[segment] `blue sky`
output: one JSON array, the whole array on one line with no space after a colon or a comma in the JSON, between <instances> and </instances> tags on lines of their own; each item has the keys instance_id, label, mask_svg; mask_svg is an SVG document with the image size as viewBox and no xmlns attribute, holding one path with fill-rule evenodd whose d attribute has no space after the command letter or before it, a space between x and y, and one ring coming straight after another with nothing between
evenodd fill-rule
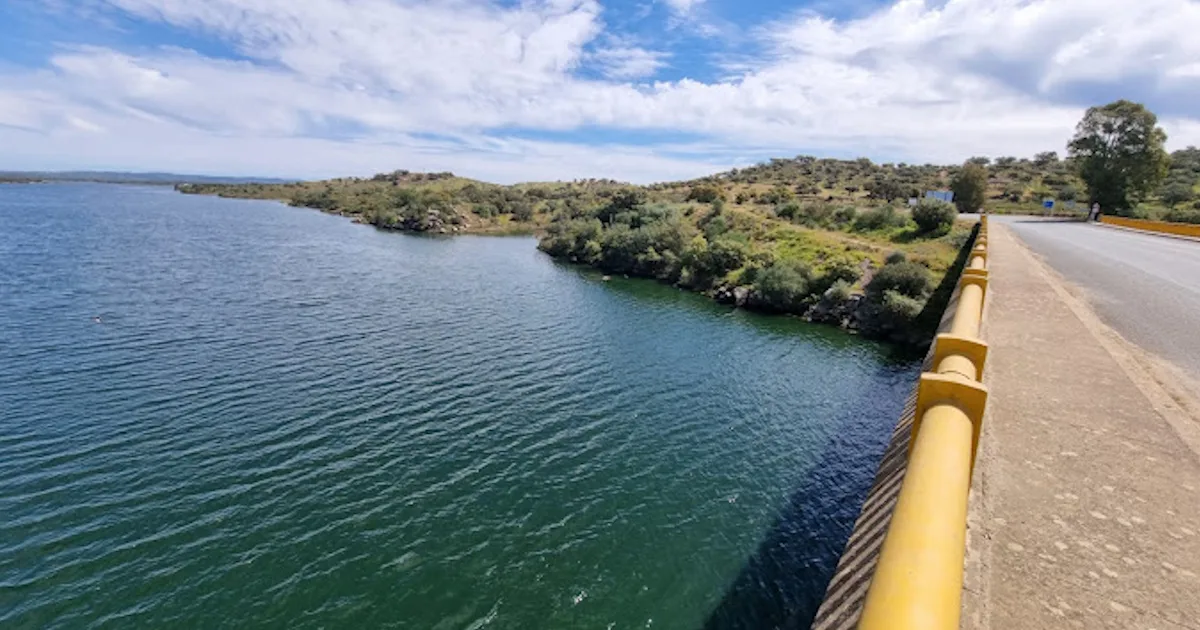
<instances>
[{"instance_id":1,"label":"blue sky","mask_svg":"<svg viewBox=\"0 0 1200 630\"><path fill-rule=\"evenodd\" d=\"M399 168L457 173L498 182L604 177L642 182L681 179L781 156L869 157L880 162L954 163L973 155L1024 155L1062 149L1086 107L1123 97L1140 100L1159 113L1173 148L1200 143L1200 0L826 0L790 2L747 0L19 0L0 6L0 169L120 169L295 177L362 175Z\"/></svg>"}]
</instances>

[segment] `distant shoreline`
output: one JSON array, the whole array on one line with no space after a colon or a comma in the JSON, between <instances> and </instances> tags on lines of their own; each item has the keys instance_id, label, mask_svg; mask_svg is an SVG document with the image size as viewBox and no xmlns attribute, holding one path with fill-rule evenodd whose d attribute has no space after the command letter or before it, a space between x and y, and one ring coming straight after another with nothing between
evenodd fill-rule
<instances>
[{"instance_id":1,"label":"distant shoreline","mask_svg":"<svg viewBox=\"0 0 1200 630\"><path fill-rule=\"evenodd\" d=\"M212 176L157 172L90 171L0 171L0 183L56 183L60 182L81 183L96 183L165 186L176 186L184 184L245 184L264 183L268 184L283 183L293 181L276 178Z\"/></svg>"}]
</instances>

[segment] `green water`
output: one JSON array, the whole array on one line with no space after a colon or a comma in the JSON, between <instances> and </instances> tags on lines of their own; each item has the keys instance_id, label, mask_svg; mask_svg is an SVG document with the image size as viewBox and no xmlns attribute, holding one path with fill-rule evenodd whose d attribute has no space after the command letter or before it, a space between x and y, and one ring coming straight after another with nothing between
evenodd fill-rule
<instances>
[{"instance_id":1,"label":"green water","mask_svg":"<svg viewBox=\"0 0 1200 630\"><path fill-rule=\"evenodd\" d=\"M381 232L334 217L272 203L183 196L161 188L57 184L0 188L0 628L385 628L478 629L807 627L917 368L880 347L832 329L725 309L694 295L649 282L601 278L547 259L529 238L424 238Z\"/></svg>"}]
</instances>

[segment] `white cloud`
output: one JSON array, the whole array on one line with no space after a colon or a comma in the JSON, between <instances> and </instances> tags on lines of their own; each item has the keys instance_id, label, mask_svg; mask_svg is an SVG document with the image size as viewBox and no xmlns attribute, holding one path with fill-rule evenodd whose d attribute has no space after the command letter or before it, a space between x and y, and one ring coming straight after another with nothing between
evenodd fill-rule
<instances>
[{"instance_id":1,"label":"white cloud","mask_svg":"<svg viewBox=\"0 0 1200 630\"><path fill-rule=\"evenodd\" d=\"M653 51L634 46L617 46L608 48L603 48L595 52L592 57L601 67L603 75L611 79L637 79L652 76L666 65L666 59L670 54L659 51Z\"/></svg>"},{"instance_id":2,"label":"white cloud","mask_svg":"<svg viewBox=\"0 0 1200 630\"><path fill-rule=\"evenodd\" d=\"M1028 155L1039 150L1062 150L1086 105L1125 96L1146 101L1161 112L1173 146L1200 143L1199 71L1200 3L1190 0L951 0L940 2L904 0L858 18L839 21L801 12L757 29L767 52L726 67L719 81L680 80L638 83L662 69L670 52L645 49L606 31L596 0L530 0L510 7L479 0L91 0L92 5L201 32L231 43L246 60L216 59L182 49L67 48L54 55L43 69L0 69L0 143L6 147L4 169L66 155L94 166L172 163L178 169L317 176L399 169L450 170L500 180L609 176L644 181L696 175L770 154L835 153L902 161L958 161L970 155ZM581 127L622 130L626 138L642 130L694 133L702 141L669 147L604 146L512 140L512 128L569 133ZM606 80L580 79L582 69L596 69Z\"/></svg>"},{"instance_id":3,"label":"white cloud","mask_svg":"<svg viewBox=\"0 0 1200 630\"><path fill-rule=\"evenodd\" d=\"M663 0L672 10L682 14L686 14L692 11L696 7L703 3L706 0Z\"/></svg>"}]
</instances>

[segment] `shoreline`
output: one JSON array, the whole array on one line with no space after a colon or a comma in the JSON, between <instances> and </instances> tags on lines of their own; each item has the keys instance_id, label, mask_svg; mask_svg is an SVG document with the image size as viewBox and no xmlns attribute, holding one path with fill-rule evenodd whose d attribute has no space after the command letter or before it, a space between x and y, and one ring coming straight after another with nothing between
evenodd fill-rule
<instances>
[{"instance_id":1,"label":"shoreline","mask_svg":"<svg viewBox=\"0 0 1200 630\"><path fill-rule=\"evenodd\" d=\"M909 349L922 349L932 342L937 323L930 313L943 311L953 287L953 280L961 272L975 237L974 229L941 279L933 278L936 287L911 320L893 321L878 295L869 297L866 285L879 269L866 257L861 262L865 276L862 288L851 291L842 289L840 293L829 290L805 298L799 307L778 308L762 297L752 285L721 281L697 285L683 281L633 273L624 273L578 260L574 255L554 255L544 246L550 236L550 226L536 221L515 221L506 214L498 221L489 221L483 217L474 217L477 222L448 222L433 214L382 225L359 213L308 205L288 197L227 195L217 191L196 190L189 186L176 186L176 192L230 199L252 199L281 202L291 207L303 208L346 218L355 223L388 232L439 237L468 236L505 237L516 236L537 238L539 251L556 261L593 270L607 277L614 275L652 281L704 296L716 303L764 315L796 317L806 322L840 328L847 333Z\"/></svg>"}]
</instances>

